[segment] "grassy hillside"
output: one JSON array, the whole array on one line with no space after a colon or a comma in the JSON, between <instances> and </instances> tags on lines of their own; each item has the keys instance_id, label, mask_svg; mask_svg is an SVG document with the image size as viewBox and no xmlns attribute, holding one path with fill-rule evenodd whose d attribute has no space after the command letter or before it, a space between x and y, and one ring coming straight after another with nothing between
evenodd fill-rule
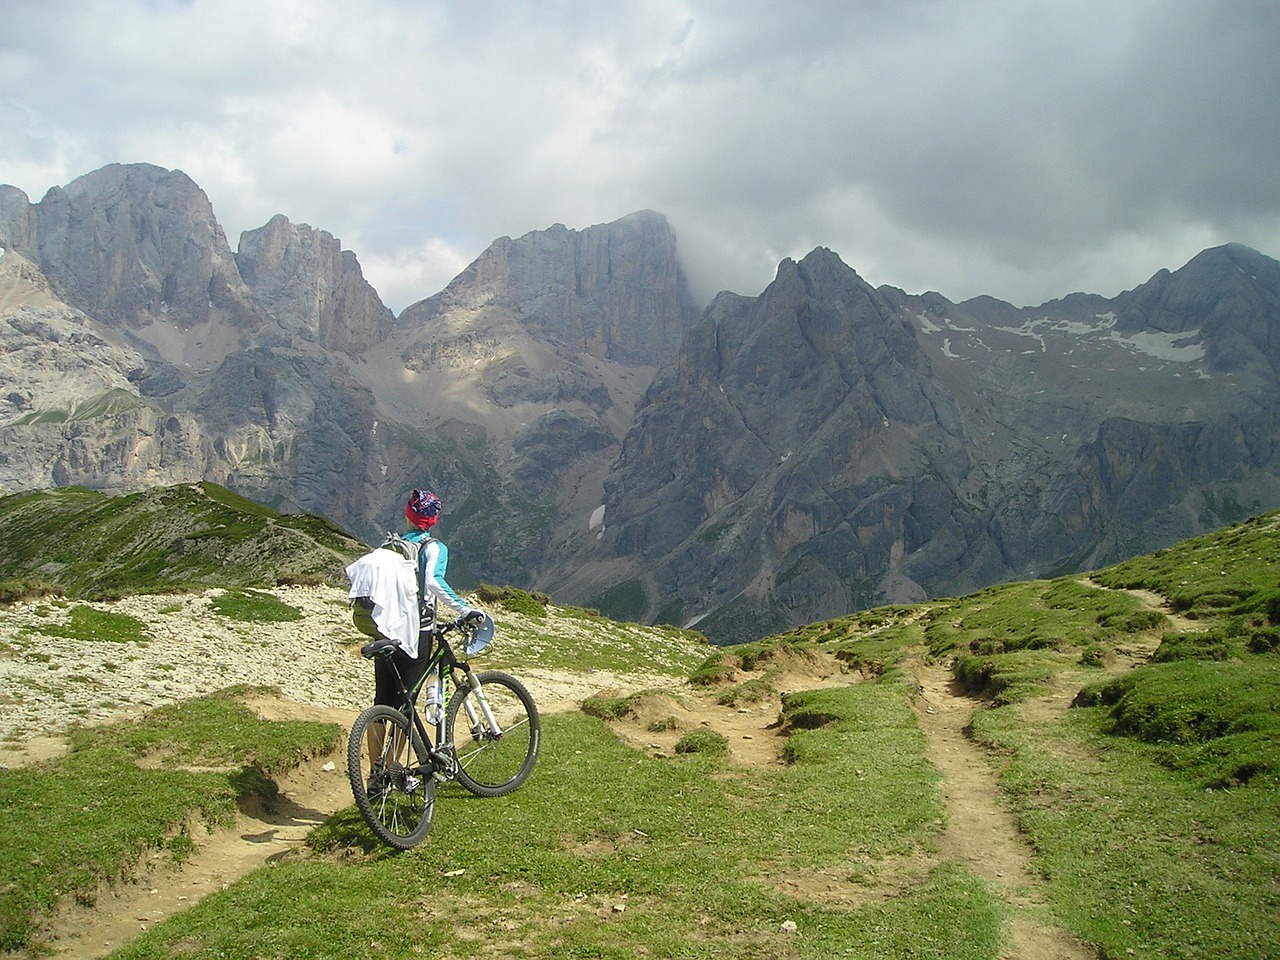
<instances>
[{"instance_id":1,"label":"grassy hillside","mask_svg":"<svg viewBox=\"0 0 1280 960\"><path fill-rule=\"evenodd\" d=\"M285 516L209 482L153 489L129 495L111 496L75 487L18 494L0 498L0 598L42 589L90 599L214 586L270 586L282 580L345 583L342 567L367 548L318 516Z\"/></svg>"},{"instance_id":2,"label":"grassy hillside","mask_svg":"<svg viewBox=\"0 0 1280 960\"><path fill-rule=\"evenodd\" d=\"M716 701L732 713L775 703L782 762L757 766L733 763L709 734L670 754L632 748L617 731L645 694L595 697L582 712L547 715L540 766L521 791L492 801L443 790L432 834L415 850L396 855L375 843L352 808L339 812L313 833L306 852L253 873L119 948L117 958L403 956L764 958L998 958L1027 925L1061 932L1064 958L1280 956L1280 514L1269 515L1088 575L994 587L966 597L867 611L740 647L697 651L680 632L615 625L578 611L524 609L512 595L512 645L495 665L516 671L620 670L642 664L660 674L688 676L681 698ZM162 797L170 819L193 807L217 819L235 794L263 789L293 742L301 753L324 745L325 731L250 725L217 696L188 710L153 713L128 736L113 727L82 731L69 757L0 776L0 809L25 811L1 824L0 889L8 890L5 946L21 948L45 902L92 876L123 872L140 847L174 840L131 809ZM954 838L979 829L957 812L944 769L930 760L929 714L944 708L929 680L936 672L952 679L950 698L975 710L966 729L1015 824L1029 863L1028 889L1008 890L955 851ZM778 694L784 663L837 658L858 682ZM168 764L139 772L138 755L173 753L166 740L210 780L199 784ZM103 797L121 826L114 857L97 857ZM660 716L647 727L655 739L666 724Z\"/></svg>"}]
</instances>

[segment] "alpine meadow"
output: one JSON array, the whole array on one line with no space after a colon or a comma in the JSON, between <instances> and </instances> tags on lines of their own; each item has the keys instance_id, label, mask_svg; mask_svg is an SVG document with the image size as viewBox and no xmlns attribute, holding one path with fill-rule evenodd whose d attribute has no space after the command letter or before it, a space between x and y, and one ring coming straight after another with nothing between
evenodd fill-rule
<instances>
[{"instance_id":1,"label":"alpine meadow","mask_svg":"<svg viewBox=\"0 0 1280 960\"><path fill-rule=\"evenodd\" d=\"M1270 512L1108 567L812 622L750 643L716 647L691 630L621 622L517 588L480 584L472 594L497 620L497 640L476 661L523 677L543 713L543 749L531 779L510 796L487 799L444 787L427 840L403 854L377 843L353 807L342 763L346 727L371 696L372 681L336 570L363 547L323 521L277 514L206 483L117 498L70 489L0 498L0 662L4 768L0 778L0 939L15 956L282 957L402 956L763 958L1262 957L1280 953L1280 792L1280 514ZM201 554L237 558L222 581ZM75 513L77 550L59 518Z\"/></svg>"}]
</instances>

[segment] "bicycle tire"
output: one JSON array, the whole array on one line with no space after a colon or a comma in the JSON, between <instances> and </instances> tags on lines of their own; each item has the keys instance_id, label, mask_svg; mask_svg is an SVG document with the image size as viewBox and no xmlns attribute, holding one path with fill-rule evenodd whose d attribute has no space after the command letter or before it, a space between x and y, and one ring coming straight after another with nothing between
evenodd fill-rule
<instances>
[{"instance_id":1,"label":"bicycle tire","mask_svg":"<svg viewBox=\"0 0 1280 960\"><path fill-rule=\"evenodd\" d=\"M472 688L460 687L450 699L445 716L444 743L452 746L457 762L457 780L470 792L483 797L498 797L512 792L526 780L536 764L540 743L540 718L535 704L527 689L517 679L498 671L481 671L477 676L491 711L499 726L499 734L491 731ZM474 714L463 713L465 703L470 707ZM460 713L463 721L460 729L457 723Z\"/></svg>"},{"instance_id":2,"label":"bicycle tire","mask_svg":"<svg viewBox=\"0 0 1280 960\"><path fill-rule=\"evenodd\" d=\"M357 718L349 734L347 760L349 779L356 805L365 822L380 841L396 849L407 850L422 842L433 823L436 787L433 776L418 769L426 751L418 734L404 714L390 706L376 705L365 709Z\"/></svg>"}]
</instances>

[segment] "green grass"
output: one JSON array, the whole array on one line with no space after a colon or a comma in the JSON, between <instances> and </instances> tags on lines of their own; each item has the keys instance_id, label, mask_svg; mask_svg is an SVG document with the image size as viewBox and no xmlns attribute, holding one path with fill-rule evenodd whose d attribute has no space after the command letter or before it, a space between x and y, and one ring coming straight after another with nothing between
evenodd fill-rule
<instances>
[{"instance_id":1,"label":"green grass","mask_svg":"<svg viewBox=\"0 0 1280 960\"><path fill-rule=\"evenodd\" d=\"M675 745L674 750L675 754L701 754L709 756L726 756L728 752L728 740L724 735L709 729L701 728L689 732L680 738Z\"/></svg>"},{"instance_id":2,"label":"green grass","mask_svg":"<svg viewBox=\"0 0 1280 960\"><path fill-rule=\"evenodd\" d=\"M668 626L644 626L632 623L619 623L579 608L538 605L539 613L530 615L505 607L494 611L499 628L493 649L485 652L485 663L515 671L525 668L554 669L561 668L603 670L632 673L640 671L680 678L686 677L708 650L704 637L695 632Z\"/></svg>"},{"instance_id":3,"label":"green grass","mask_svg":"<svg viewBox=\"0 0 1280 960\"><path fill-rule=\"evenodd\" d=\"M1008 759L1002 782L1033 845L1055 906L1076 936L1104 946L1107 956L1148 955L1191 958L1276 956L1280 950L1279 893L1280 850L1277 846L1277 791L1274 777L1239 790L1206 788L1204 769L1172 771L1166 748L1117 734L1116 720L1105 707L1079 708L1052 731L1030 728L1011 706L981 713L975 721L976 737L1000 750ZM1275 739L1267 749L1275 762Z\"/></svg>"},{"instance_id":4,"label":"green grass","mask_svg":"<svg viewBox=\"0 0 1280 960\"><path fill-rule=\"evenodd\" d=\"M258 719L226 693L153 712L141 720L70 731L71 752L59 759L5 771L0 777L0 809L5 810L0 847L0 948L13 950L28 944L36 918L62 896L91 900L99 880L123 877L147 851L161 850L178 860L192 848L188 829L194 812L197 823L209 826L230 821L238 798L253 792L270 800L274 788L273 777L297 764L308 753L325 752L337 741L338 729L329 724L273 723Z\"/></svg>"},{"instance_id":5,"label":"green grass","mask_svg":"<svg viewBox=\"0 0 1280 960\"><path fill-rule=\"evenodd\" d=\"M1263 613L1280 605L1280 558L1275 550L1280 514L1273 512L1255 517L1219 531L1189 540L1153 554L1141 556L1101 571L1096 577L1101 584L1116 587L1141 587L1156 591L1169 598L1175 610L1192 617L1215 617L1225 613Z\"/></svg>"},{"instance_id":6,"label":"green grass","mask_svg":"<svg viewBox=\"0 0 1280 960\"><path fill-rule=\"evenodd\" d=\"M344 812L312 835L317 860L261 871L148 933L116 956L140 958L186 954L209 957L395 955L410 953L447 957L489 953L497 956L746 958L771 956L903 958L995 956L999 909L976 879L951 865L923 871L904 896L856 910L789 893L786 878L827 874L845 884L874 886L881 870L896 869L900 856L931 845L941 814L935 774L921 760L862 769L846 751L815 752L788 768L730 773L718 758L699 753L656 761L626 750L603 723L583 716L551 715L538 771L520 792L498 800L477 800L453 788L440 795L435 828L425 845L399 856L377 849L358 818ZM861 705L863 694L850 690L833 703L840 735L889 754L918 753L918 734L901 699ZM901 802L890 810L868 801L884 789ZM372 851L365 863L351 863L351 849Z\"/></svg>"},{"instance_id":7,"label":"green grass","mask_svg":"<svg viewBox=\"0 0 1280 960\"><path fill-rule=\"evenodd\" d=\"M281 601L273 595L264 591L243 589L233 589L225 592L211 602L212 609L218 614L229 619L250 622L264 621L269 622L294 622L302 619L302 612L295 607Z\"/></svg>"},{"instance_id":8,"label":"green grass","mask_svg":"<svg viewBox=\"0 0 1280 960\"><path fill-rule=\"evenodd\" d=\"M1151 666L1082 691L1082 703L1106 706L1107 732L1159 746L1152 758L1171 769L1183 771L1206 789L1233 787L1256 782L1272 789L1280 788L1280 669L1273 656L1253 656L1231 663L1184 661Z\"/></svg>"},{"instance_id":9,"label":"green grass","mask_svg":"<svg viewBox=\"0 0 1280 960\"><path fill-rule=\"evenodd\" d=\"M65 621L58 623L51 622L40 624L34 631L46 636L82 640L122 643L146 641L147 637L144 624L136 618L129 615L90 607L81 603L68 608Z\"/></svg>"},{"instance_id":10,"label":"green grass","mask_svg":"<svg viewBox=\"0 0 1280 960\"><path fill-rule=\"evenodd\" d=\"M608 622L594 613L545 605L545 616L502 609L490 664L505 668L646 671L743 703L768 689L775 672L820 650L838 657L866 682L784 695L781 710L785 766L738 768L712 744L659 759L625 747L607 723L630 710L632 694L601 695L581 713L544 716L543 752L532 779L510 797L481 801L452 786L441 793L434 830L422 846L400 855L378 845L350 807L312 833L308 854L253 873L116 951L115 958L192 957L502 956L592 958L998 958L1011 905L942 849L945 809L913 705L919 691L905 666L917 657L942 661L981 703L971 724L1022 832L1047 900L1035 919L1062 928L1100 956L1265 957L1280 955L1280 645L1280 515L1273 514L1091 575L1008 585L910 607L887 607L800 628L743 648L709 648L692 633ZM299 744L323 741L323 731L268 730L224 696L155 712L143 724L77 732L76 750L62 761L3 774L0 800L27 819L0 821L7 944L18 945L55 895L127 867L142 849L186 849L176 811L193 809L215 822L245 790L270 795L271 778L297 760ZM40 830L59 841L37 852L21 846ZM1166 595L1195 630L1155 607ZM111 816L85 803L102 796Z\"/></svg>"},{"instance_id":11,"label":"green grass","mask_svg":"<svg viewBox=\"0 0 1280 960\"><path fill-rule=\"evenodd\" d=\"M76 487L25 493L0 498L0 581L38 581L78 599L110 599L134 593L154 593L212 586L268 587L280 581L318 579L335 584L345 583L344 566L368 548L318 516L285 516L209 482L153 489L130 495L110 496Z\"/></svg>"}]
</instances>

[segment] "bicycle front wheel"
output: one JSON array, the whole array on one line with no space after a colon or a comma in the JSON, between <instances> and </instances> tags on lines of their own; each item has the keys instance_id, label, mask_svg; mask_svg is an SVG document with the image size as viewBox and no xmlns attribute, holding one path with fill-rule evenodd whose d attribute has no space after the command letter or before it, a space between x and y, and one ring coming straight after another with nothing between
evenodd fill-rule
<instances>
[{"instance_id":1,"label":"bicycle front wheel","mask_svg":"<svg viewBox=\"0 0 1280 960\"><path fill-rule=\"evenodd\" d=\"M535 765L539 748L540 719L531 695L517 679L497 671L482 671L476 675L480 685L479 690L467 686L459 687L449 702L445 716L444 743L452 745L458 764L457 779L466 789L479 796L494 797L510 793L526 780Z\"/></svg>"},{"instance_id":2,"label":"bicycle front wheel","mask_svg":"<svg viewBox=\"0 0 1280 960\"><path fill-rule=\"evenodd\" d=\"M363 711L352 726L348 743L348 774L357 809L378 840L396 849L405 850L417 845L429 832L434 817L435 785L429 766L424 770L420 757L427 756L421 740L409 720L399 711L386 705L375 705Z\"/></svg>"}]
</instances>

